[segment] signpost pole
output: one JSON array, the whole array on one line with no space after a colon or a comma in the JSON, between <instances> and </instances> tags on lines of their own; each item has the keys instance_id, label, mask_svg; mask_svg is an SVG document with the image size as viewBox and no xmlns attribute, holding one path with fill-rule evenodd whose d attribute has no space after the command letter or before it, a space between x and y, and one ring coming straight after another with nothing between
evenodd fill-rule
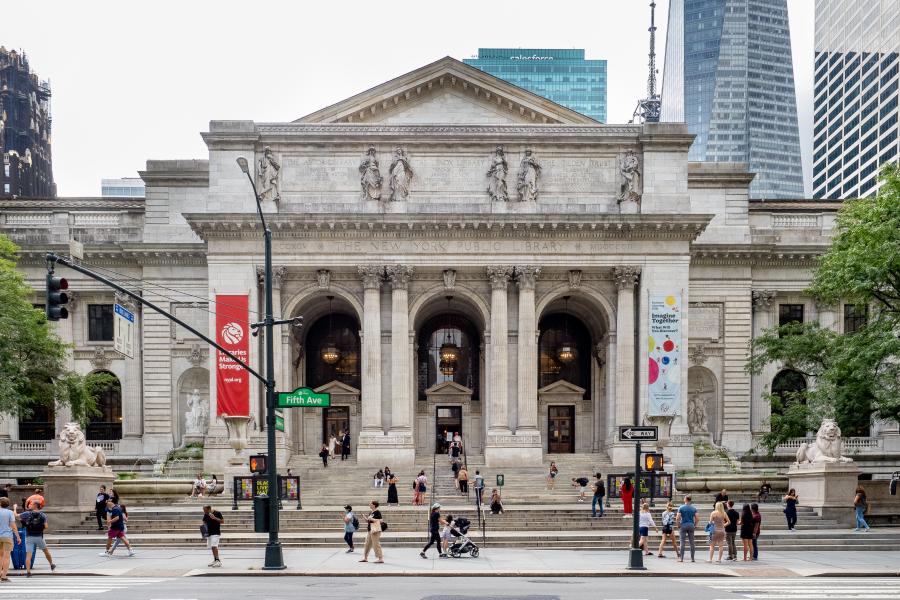
<instances>
[{"instance_id":1,"label":"signpost pole","mask_svg":"<svg viewBox=\"0 0 900 600\"><path fill-rule=\"evenodd\" d=\"M632 570L646 570L643 561L642 549L638 547L639 533L639 524L641 475L641 445L639 440L635 445L635 475L633 501L632 546L629 552L629 561L627 569Z\"/></svg>"}]
</instances>

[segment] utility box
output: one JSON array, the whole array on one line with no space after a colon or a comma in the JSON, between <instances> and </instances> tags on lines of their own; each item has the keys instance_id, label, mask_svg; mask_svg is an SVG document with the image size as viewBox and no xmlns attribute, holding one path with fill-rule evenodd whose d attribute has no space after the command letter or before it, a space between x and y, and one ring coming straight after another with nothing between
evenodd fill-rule
<instances>
[{"instance_id":1,"label":"utility box","mask_svg":"<svg viewBox=\"0 0 900 600\"><path fill-rule=\"evenodd\" d=\"M268 495L258 495L253 498L254 518L254 531L257 533L268 533L270 520L270 505Z\"/></svg>"}]
</instances>

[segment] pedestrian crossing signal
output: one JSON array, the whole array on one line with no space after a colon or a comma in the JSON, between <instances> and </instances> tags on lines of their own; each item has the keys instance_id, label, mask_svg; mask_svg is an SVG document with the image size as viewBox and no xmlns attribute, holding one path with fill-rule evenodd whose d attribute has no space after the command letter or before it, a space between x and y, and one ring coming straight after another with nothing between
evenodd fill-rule
<instances>
[{"instance_id":1,"label":"pedestrian crossing signal","mask_svg":"<svg viewBox=\"0 0 900 600\"><path fill-rule=\"evenodd\" d=\"M656 471L660 471L664 469L664 457L662 453L648 453L644 455L644 462L643 469L649 472Z\"/></svg>"},{"instance_id":2,"label":"pedestrian crossing signal","mask_svg":"<svg viewBox=\"0 0 900 600\"><path fill-rule=\"evenodd\" d=\"M251 455L249 461L251 473L258 474L267 474L267 455L261 454L259 455Z\"/></svg>"}]
</instances>

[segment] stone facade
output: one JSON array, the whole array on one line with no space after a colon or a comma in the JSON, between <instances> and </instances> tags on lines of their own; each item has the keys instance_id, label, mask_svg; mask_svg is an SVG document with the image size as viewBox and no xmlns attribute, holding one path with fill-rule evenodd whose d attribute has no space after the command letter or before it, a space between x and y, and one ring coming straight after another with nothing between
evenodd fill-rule
<instances>
[{"instance_id":1,"label":"stone facade","mask_svg":"<svg viewBox=\"0 0 900 600\"><path fill-rule=\"evenodd\" d=\"M687 423L691 386L702 387L709 431L701 435L737 453L749 450L766 425L768 406L759 400L775 373L752 377L744 371L748 339L777 321L780 301L804 303L809 319L830 315L802 296L815 258L825 250L837 203L748 202L751 175L742 164L688 163L691 137L680 124L598 125L574 112L447 58L291 123L212 121L203 136L210 152L207 161L147 161L145 199L3 200L0 230L23 247L22 267L36 290L43 290L43 252L63 250L70 236L85 242L85 262L143 289L143 295L208 333L214 330L215 294L249 294L251 311L263 311L257 272L262 263L262 232L247 179L234 162L241 155L254 165L268 148L277 165L278 197L262 200L274 239L275 317L304 316L303 331L284 328L275 339L275 372L279 390L307 385L331 390L342 412L286 410L281 458L289 462L317 454L326 427L349 426L354 443L354 458L365 464L409 464L434 452L437 407L461 409L461 426L470 454L483 454L489 466L540 464L549 450L602 453L622 467L633 462L633 447L616 439L617 426L647 422L649 294L676 291L684 304L680 399L665 450L671 462L692 465L694 436ZM211 417L205 443L206 467L220 472L231 450L217 410L213 355L199 340L150 310L137 310L141 352L131 361L112 352L111 343L86 340L88 304L112 301L112 292L77 275L69 277L76 296L71 318L56 325L62 338L74 343L73 366L82 373L98 368L99 361L122 380L122 436L107 453L114 456L154 458L182 442L186 398L196 390L209 402ZM513 191L517 167L528 149L539 163L536 199L497 201L488 191L486 174L499 146L510 166L506 184ZM346 335L353 359L332 372L317 365L315 326L328 321L329 310L347 320ZM449 329L467 332L463 351L469 378L465 384L435 369L428 356ZM578 326L579 360L575 371L542 350L543 328L556 315L565 331ZM641 166L642 194L623 209L621 159L632 152ZM383 194L362 194L360 160L372 147L384 178ZM388 196L388 167L399 148L409 165L408 195ZM264 447L262 389L251 379L251 450ZM0 440L13 454L40 455L40 447L19 439L14 419L0 421ZM549 421L549 407L570 407L575 422ZM250 343L250 361L261 365L262 337ZM553 367L575 372L579 381L553 380ZM563 424L575 439L551 439ZM433 338L423 337L436 322Z\"/></svg>"}]
</instances>

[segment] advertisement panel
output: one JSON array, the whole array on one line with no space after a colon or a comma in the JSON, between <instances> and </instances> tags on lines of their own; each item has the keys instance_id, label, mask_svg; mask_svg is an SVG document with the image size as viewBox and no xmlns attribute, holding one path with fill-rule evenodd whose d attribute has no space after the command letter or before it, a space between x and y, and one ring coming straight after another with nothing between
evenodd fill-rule
<instances>
[{"instance_id":1,"label":"advertisement panel","mask_svg":"<svg viewBox=\"0 0 900 600\"><path fill-rule=\"evenodd\" d=\"M218 294L216 298L216 342L244 362L249 364L249 315L247 295L230 295ZM250 374L227 355L217 349L216 368L217 392L217 414L249 416L249 386Z\"/></svg>"},{"instance_id":2,"label":"advertisement panel","mask_svg":"<svg viewBox=\"0 0 900 600\"><path fill-rule=\"evenodd\" d=\"M649 350L648 409L648 416L678 415L681 407L681 327L682 309L680 292L669 294L649 294L649 333L648 346Z\"/></svg>"}]
</instances>

